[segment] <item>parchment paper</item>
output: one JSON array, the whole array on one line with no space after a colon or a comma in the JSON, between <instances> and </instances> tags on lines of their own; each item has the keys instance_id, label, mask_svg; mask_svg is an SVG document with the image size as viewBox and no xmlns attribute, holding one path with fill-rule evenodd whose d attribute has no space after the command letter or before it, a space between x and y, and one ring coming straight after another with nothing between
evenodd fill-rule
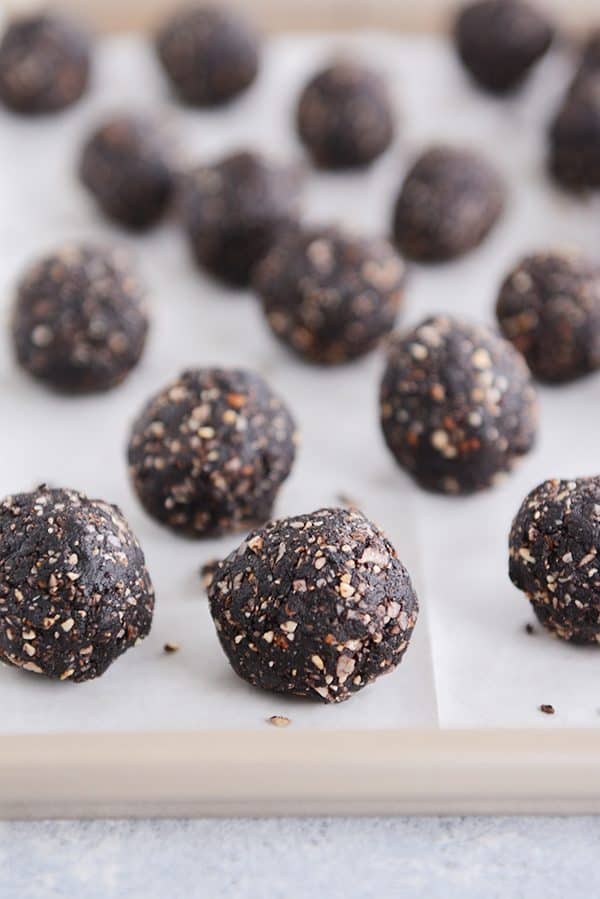
<instances>
[{"instance_id":1,"label":"parchment paper","mask_svg":"<svg viewBox=\"0 0 600 899\"><path fill-rule=\"evenodd\" d=\"M84 685L56 684L5 667L0 670L1 731L8 732L127 729L260 728L269 714L289 714L295 727L318 728L598 724L595 672L600 661L597 653L560 645L540 633L528 637L522 627L531 617L527 604L507 579L506 536L510 520L525 492L546 476L585 473L598 469L596 405L600 392L598 379L544 393L541 446L501 488L468 500L423 496L395 466L379 434L376 400L383 359L379 354L336 371L312 368L295 360L270 337L252 294L228 292L196 271L178 228L168 223L136 239L103 222L73 176L82 139L103 114L124 109L149 109L172 133L182 160L208 159L250 145L281 159L303 159L291 125L293 102L303 81L323 61L340 50L378 64L391 81L399 122L397 143L373 168L361 175L308 174L305 204L308 221L335 222L368 233L386 232L395 191L412 156L434 138L480 145L494 158L510 183L511 201L505 219L483 248L459 263L432 269L413 268L402 319L406 324L441 309L489 321L498 278L522 251L565 241L596 251L600 232L599 208L555 194L544 178L542 127L567 77L564 59L548 59L520 99L502 104L479 96L466 82L449 49L436 38L280 37L269 44L260 80L247 95L224 111L194 112L173 104L149 49L136 37L107 40L100 50L93 92L81 105L63 115L32 123L0 114L0 294L2 306L0 361L0 494L28 489L41 481L75 487L120 504L144 547L158 596L153 634L139 647L126 653L101 679ZM302 427L303 443L294 472L281 493L276 514L299 513L337 502L339 493L348 494L389 533L420 591L422 610L414 640L400 669L339 707L328 707L287 700L251 689L232 674L216 640L197 570L205 560L228 552L240 537L206 542L183 541L151 521L140 508L128 484L124 454L130 422L145 399L187 365L238 364L260 370L288 400ZM5 330L16 278L31 258L68 239L120 240L130 246L150 292L153 326L144 361L124 386L104 396L69 400L52 395L15 368ZM558 714L551 720L536 710L541 701L554 703ZM163 654L166 641L180 642L179 653Z\"/></svg>"}]
</instances>

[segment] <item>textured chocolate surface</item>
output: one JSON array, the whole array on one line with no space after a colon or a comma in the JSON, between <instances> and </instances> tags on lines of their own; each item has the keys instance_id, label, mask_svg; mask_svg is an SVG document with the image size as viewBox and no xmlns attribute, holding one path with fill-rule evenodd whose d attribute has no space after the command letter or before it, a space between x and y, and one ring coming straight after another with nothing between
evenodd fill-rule
<instances>
[{"instance_id":1,"label":"textured chocolate surface","mask_svg":"<svg viewBox=\"0 0 600 899\"><path fill-rule=\"evenodd\" d=\"M530 369L541 381L556 382L572 380L595 370L600 366L600 267L577 254L541 253L523 258L506 278L501 287L496 306L497 317L502 332L525 357Z\"/></svg>"},{"instance_id":2,"label":"textured chocolate surface","mask_svg":"<svg viewBox=\"0 0 600 899\"><path fill-rule=\"evenodd\" d=\"M392 338L380 393L382 427L387 444L398 462L425 488L446 493L467 493L491 486L502 474L510 470L517 458L530 450L534 442L538 418L537 399L528 369L522 357L511 344L486 327L440 316L427 319L415 329Z\"/></svg>"},{"instance_id":3,"label":"textured chocolate surface","mask_svg":"<svg viewBox=\"0 0 600 899\"><path fill-rule=\"evenodd\" d=\"M512 524L509 541L509 575L514 584L527 595L540 622L557 636L578 643L600 643L600 566L598 558L600 547L600 477L589 477L570 480L550 479L532 490L524 500Z\"/></svg>"},{"instance_id":4,"label":"textured chocolate surface","mask_svg":"<svg viewBox=\"0 0 600 899\"><path fill-rule=\"evenodd\" d=\"M173 14L157 33L156 46L158 56L174 90L182 101L192 105L209 106L221 104L235 97L253 82L258 72L260 42L258 34L252 25L238 14L211 5L193 5L181 9Z\"/></svg>"},{"instance_id":5,"label":"textured chocolate surface","mask_svg":"<svg viewBox=\"0 0 600 899\"><path fill-rule=\"evenodd\" d=\"M342 61L333 64L315 75L304 88L299 100L296 116L299 135L317 165L324 168L341 169L367 165L387 149L393 137L395 124L391 102L384 83L378 74L365 67Z\"/></svg>"},{"instance_id":6,"label":"textured chocolate surface","mask_svg":"<svg viewBox=\"0 0 600 899\"><path fill-rule=\"evenodd\" d=\"M546 53L553 39L554 27L539 8L521 0L479 0L464 7L458 15L455 25L455 39L460 58L467 69L481 87L493 93L506 93L518 87L536 62Z\"/></svg>"},{"instance_id":7,"label":"textured chocolate surface","mask_svg":"<svg viewBox=\"0 0 600 899\"><path fill-rule=\"evenodd\" d=\"M139 498L149 514L174 530L195 537L223 534L261 523L269 517L278 489L290 472L294 458L296 438L294 422L286 407L259 375L236 369L199 369L187 371L149 400L134 424L129 445L128 457L131 477Z\"/></svg>"},{"instance_id":8,"label":"textured chocolate surface","mask_svg":"<svg viewBox=\"0 0 600 899\"><path fill-rule=\"evenodd\" d=\"M74 490L52 489L42 486L35 491L7 497L0 504L0 659L6 663L59 680L85 681L99 676L124 652L148 634L152 622L154 593L141 548L118 508L99 500L91 500Z\"/></svg>"},{"instance_id":9,"label":"textured chocolate surface","mask_svg":"<svg viewBox=\"0 0 600 899\"><path fill-rule=\"evenodd\" d=\"M351 360L372 350L392 327L403 296L405 265L393 247L384 240L360 238L347 235L335 228L314 228L290 233L275 245L258 267L255 282L267 321L276 336L300 355L313 362L333 364Z\"/></svg>"},{"instance_id":10,"label":"textured chocolate surface","mask_svg":"<svg viewBox=\"0 0 600 899\"><path fill-rule=\"evenodd\" d=\"M251 532L240 547L219 564L209 589L210 608L222 646L235 672L250 684L272 691L297 695L328 703L341 702L399 664L408 645L418 615L418 601L407 572L386 536L360 512L332 508L270 522L264 528Z\"/></svg>"},{"instance_id":11,"label":"textured chocolate surface","mask_svg":"<svg viewBox=\"0 0 600 899\"><path fill-rule=\"evenodd\" d=\"M91 193L102 211L110 218L131 229L144 229L156 223L164 214L172 197L174 181L169 163L167 150L158 131L151 122L137 116L121 115L104 122L89 138L83 148L80 164L80 176L83 183Z\"/></svg>"},{"instance_id":12,"label":"textured chocolate surface","mask_svg":"<svg viewBox=\"0 0 600 899\"><path fill-rule=\"evenodd\" d=\"M475 152L437 145L419 157L407 174L396 202L393 218L393 236L399 248L408 258L423 262L440 262L458 257L480 244L495 224L503 211L505 199L504 185L493 167Z\"/></svg>"},{"instance_id":13,"label":"textured chocolate surface","mask_svg":"<svg viewBox=\"0 0 600 899\"><path fill-rule=\"evenodd\" d=\"M248 284L254 266L297 218L300 180L297 172L271 163L254 153L240 152L225 158L216 164L199 166L183 179L181 198L182 216L192 250L198 262L216 277L235 286L243 286Z\"/></svg>"},{"instance_id":14,"label":"textured chocolate surface","mask_svg":"<svg viewBox=\"0 0 600 899\"><path fill-rule=\"evenodd\" d=\"M131 272L124 255L118 251L85 244L67 246L31 265L19 285L13 316L13 338L18 361L30 374L58 390L74 393L106 390L120 383L137 363L143 351L148 327L142 289Z\"/></svg>"},{"instance_id":15,"label":"textured chocolate surface","mask_svg":"<svg viewBox=\"0 0 600 899\"><path fill-rule=\"evenodd\" d=\"M577 77L565 97L550 127L549 140L549 166L552 175L562 186L572 190L600 189L600 69L591 68L582 76Z\"/></svg>"},{"instance_id":16,"label":"textured chocolate surface","mask_svg":"<svg viewBox=\"0 0 600 899\"><path fill-rule=\"evenodd\" d=\"M90 70L90 41L88 35L77 23L53 13L32 13L9 22L0 42L0 100L15 112L32 115L55 112L70 106L80 98L88 86Z\"/></svg>"}]
</instances>

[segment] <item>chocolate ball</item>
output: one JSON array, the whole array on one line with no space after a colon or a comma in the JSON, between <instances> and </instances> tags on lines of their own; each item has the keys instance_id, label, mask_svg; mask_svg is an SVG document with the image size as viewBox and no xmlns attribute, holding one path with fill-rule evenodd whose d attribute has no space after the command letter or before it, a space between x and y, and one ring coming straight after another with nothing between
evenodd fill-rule
<instances>
[{"instance_id":1,"label":"chocolate ball","mask_svg":"<svg viewBox=\"0 0 600 899\"><path fill-rule=\"evenodd\" d=\"M294 460L296 437L294 422L285 405L259 375L236 369L200 369L186 371L149 400L134 423L129 444L128 457L131 479L141 502L149 514L175 531L195 538L228 533L265 521L269 516L279 488L290 472Z\"/></svg>"},{"instance_id":2,"label":"chocolate ball","mask_svg":"<svg viewBox=\"0 0 600 899\"><path fill-rule=\"evenodd\" d=\"M18 361L27 372L55 389L69 393L81 393L107 390L122 382L139 361L145 344L148 322L143 299L144 293L131 271L122 252L90 245L67 245L60 250L39 260L28 269L18 288L12 323L13 338Z\"/></svg>"},{"instance_id":3,"label":"chocolate ball","mask_svg":"<svg viewBox=\"0 0 600 899\"><path fill-rule=\"evenodd\" d=\"M155 224L164 215L172 196L174 182L164 141L152 123L138 116L120 115L107 121L92 133L84 147L80 162L80 176L83 183L93 196L98 206L107 217L130 229L143 230Z\"/></svg>"},{"instance_id":4,"label":"chocolate ball","mask_svg":"<svg viewBox=\"0 0 600 899\"><path fill-rule=\"evenodd\" d=\"M570 190L579 191L600 188L600 68L577 78L566 95L551 125L549 135L549 166L551 174L560 185Z\"/></svg>"},{"instance_id":5,"label":"chocolate ball","mask_svg":"<svg viewBox=\"0 0 600 899\"><path fill-rule=\"evenodd\" d=\"M529 371L522 357L511 344L486 327L473 325L443 316L429 318L412 330L398 335L392 340L380 392L381 422L386 443L397 461L421 486L434 491L453 494L470 493L490 486L513 467L516 460L533 447L538 421L537 399Z\"/></svg>"},{"instance_id":6,"label":"chocolate ball","mask_svg":"<svg viewBox=\"0 0 600 899\"><path fill-rule=\"evenodd\" d=\"M393 217L393 234L396 244L404 255L416 261L427 263L447 261L463 255L480 244L498 221L504 207L504 185L496 172L486 160L472 151L440 146L431 148L418 158L406 176L395 205Z\"/></svg>"},{"instance_id":7,"label":"chocolate ball","mask_svg":"<svg viewBox=\"0 0 600 899\"><path fill-rule=\"evenodd\" d=\"M568 480L551 479L544 482L530 492L523 502L512 524L509 541L509 575L515 586L526 594L539 621L555 635L563 639L582 644L600 642L600 566L597 561L600 548L600 477L585 477Z\"/></svg>"},{"instance_id":8,"label":"chocolate ball","mask_svg":"<svg viewBox=\"0 0 600 899\"><path fill-rule=\"evenodd\" d=\"M581 49L578 65L573 81L571 85L571 89L586 77L600 72L600 28L590 32Z\"/></svg>"},{"instance_id":9,"label":"chocolate ball","mask_svg":"<svg viewBox=\"0 0 600 899\"><path fill-rule=\"evenodd\" d=\"M535 6L520 0L478 0L461 9L455 24L455 39L459 55L464 65L480 87L493 93L502 94L513 90L521 84L532 68L548 50L554 36L554 27L545 15Z\"/></svg>"},{"instance_id":10,"label":"chocolate ball","mask_svg":"<svg viewBox=\"0 0 600 899\"><path fill-rule=\"evenodd\" d=\"M209 588L210 609L221 645L235 673L255 687L329 703L341 702L399 664L409 644L418 613L418 601L407 572L384 534L360 512L332 508L267 523L265 527L249 534L240 547L218 565Z\"/></svg>"},{"instance_id":11,"label":"chocolate ball","mask_svg":"<svg viewBox=\"0 0 600 899\"><path fill-rule=\"evenodd\" d=\"M582 376L600 368L600 267L577 254L549 252L527 256L508 274L501 287L496 306L498 321L503 333L524 356L534 375L541 380L551 382L565 382Z\"/></svg>"},{"instance_id":12,"label":"chocolate ball","mask_svg":"<svg viewBox=\"0 0 600 899\"><path fill-rule=\"evenodd\" d=\"M14 112L31 115L57 112L75 103L87 89L90 75L90 40L88 35L76 22L54 13L45 12L28 14L9 21L0 43L0 100Z\"/></svg>"},{"instance_id":13,"label":"chocolate ball","mask_svg":"<svg viewBox=\"0 0 600 899\"><path fill-rule=\"evenodd\" d=\"M274 246L257 268L255 282L267 321L276 337L308 361L324 364L335 364L352 360L371 351L392 328L403 297L405 265L393 247L384 240L360 238L348 235L334 228L315 228L291 233Z\"/></svg>"},{"instance_id":14,"label":"chocolate ball","mask_svg":"<svg viewBox=\"0 0 600 899\"><path fill-rule=\"evenodd\" d=\"M183 102L196 106L214 106L227 102L242 92L255 80L259 66L260 39L256 30L244 17L216 6L193 5L180 9L167 20L157 34L156 45L158 56L175 92Z\"/></svg>"},{"instance_id":15,"label":"chocolate ball","mask_svg":"<svg viewBox=\"0 0 600 899\"><path fill-rule=\"evenodd\" d=\"M298 133L316 165L329 169L341 169L364 166L370 163L384 152L391 143L394 132L394 115L385 84L378 74L363 66L341 60L317 73L306 85L299 99L296 116Z\"/></svg>"},{"instance_id":16,"label":"chocolate ball","mask_svg":"<svg viewBox=\"0 0 600 899\"><path fill-rule=\"evenodd\" d=\"M91 499L74 490L42 487L33 492L11 495L0 502L0 659L8 664L55 679L81 682L100 676L117 658L149 633L153 616L154 592L141 547L118 508L101 500Z\"/></svg>"},{"instance_id":17,"label":"chocolate ball","mask_svg":"<svg viewBox=\"0 0 600 899\"><path fill-rule=\"evenodd\" d=\"M181 205L184 224L193 253L198 261L209 273L233 286L244 286L248 284L254 267L276 241L296 220L299 200L299 174L290 168L272 164L262 157L250 152L240 152L225 158L216 164L198 166L184 179L181 194Z\"/></svg>"}]
</instances>

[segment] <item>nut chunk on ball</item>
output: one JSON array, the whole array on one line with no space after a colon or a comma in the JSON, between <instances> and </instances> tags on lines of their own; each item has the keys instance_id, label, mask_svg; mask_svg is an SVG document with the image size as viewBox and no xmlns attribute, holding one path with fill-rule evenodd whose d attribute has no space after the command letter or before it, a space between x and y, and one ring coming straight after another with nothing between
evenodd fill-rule
<instances>
[{"instance_id":1,"label":"nut chunk on ball","mask_svg":"<svg viewBox=\"0 0 600 899\"><path fill-rule=\"evenodd\" d=\"M600 266L576 254L548 252L526 257L510 272L501 286L496 308L498 322L503 333L524 356L534 375L541 380L555 383L569 381L594 371L600 367Z\"/></svg>"},{"instance_id":2,"label":"nut chunk on ball","mask_svg":"<svg viewBox=\"0 0 600 899\"><path fill-rule=\"evenodd\" d=\"M128 453L130 472L135 490L148 513L174 530L195 537L223 534L252 526L269 518L277 492L290 471L294 460L296 439L295 424L285 405L259 375L236 369L200 369L187 371L149 400L133 426Z\"/></svg>"},{"instance_id":3,"label":"nut chunk on ball","mask_svg":"<svg viewBox=\"0 0 600 899\"><path fill-rule=\"evenodd\" d=\"M504 473L511 469L516 459L530 450L534 442L538 417L537 399L529 371L523 359L510 343L483 326L477 326L443 316L426 319L414 330L396 336L392 341L380 393L382 427L386 442L398 462L425 488L446 493L468 493L490 486Z\"/></svg>"},{"instance_id":4,"label":"nut chunk on ball","mask_svg":"<svg viewBox=\"0 0 600 899\"><path fill-rule=\"evenodd\" d=\"M408 574L385 535L360 512L331 508L308 514L269 522L263 529L252 532L238 548L219 564L209 590L210 608L220 642L235 672L249 684L280 693L293 694L328 703L343 701L400 663L409 643L418 613L418 602Z\"/></svg>"},{"instance_id":5,"label":"nut chunk on ball","mask_svg":"<svg viewBox=\"0 0 600 899\"><path fill-rule=\"evenodd\" d=\"M139 361L144 348L148 327L143 290L130 269L126 255L120 251L85 244L67 246L33 264L19 284L12 322L14 344L18 361L27 372L57 390L68 393L81 393L107 390L122 382Z\"/></svg>"},{"instance_id":6,"label":"nut chunk on ball","mask_svg":"<svg viewBox=\"0 0 600 899\"><path fill-rule=\"evenodd\" d=\"M405 276L405 264L393 247L384 240L360 238L348 235L333 227L291 232L276 244L257 267L255 283L268 324L279 339L306 360L321 364L336 364L352 360L370 352L391 329L402 301Z\"/></svg>"},{"instance_id":7,"label":"nut chunk on ball","mask_svg":"<svg viewBox=\"0 0 600 899\"><path fill-rule=\"evenodd\" d=\"M149 633L154 609L154 593L142 550L118 508L100 500L93 500L73 490L42 487L33 492L9 496L0 503L0 659L9 664L56 679L80 682L100 676L119 656Z\"/></svg>"},{"instance_id":8,"label":"nut chunk on ball","mask_svg":"<svg viewBox=\"0 0 600 899\"><path fill-rule=\"evenodd\" d=\"M532 490L523 502L512 524L509 541L509 575L514 584L527 595L540 622L558 637L577 643L600 643L600 477L585 477L571 480L550 479Z\"/></svg>"}]
</instances>

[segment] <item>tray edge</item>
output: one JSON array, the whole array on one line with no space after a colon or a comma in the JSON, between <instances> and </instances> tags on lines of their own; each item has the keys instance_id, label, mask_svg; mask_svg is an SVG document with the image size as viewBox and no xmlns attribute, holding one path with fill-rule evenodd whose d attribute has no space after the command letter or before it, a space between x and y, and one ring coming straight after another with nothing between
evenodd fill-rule
<instances>
[{"instance_id":1,"label":"tray edge","mask_svg":"<svg viewBox=\"0 0 600 899\"><path fill-rule=\"evenodd\" d=\"M427 814L600 813L600 732L592 730L409 730L389 731L217 731L169 733L85 733L5 736L0 738L0 818L206 816Z\"/></svg>"}]
</instances>

